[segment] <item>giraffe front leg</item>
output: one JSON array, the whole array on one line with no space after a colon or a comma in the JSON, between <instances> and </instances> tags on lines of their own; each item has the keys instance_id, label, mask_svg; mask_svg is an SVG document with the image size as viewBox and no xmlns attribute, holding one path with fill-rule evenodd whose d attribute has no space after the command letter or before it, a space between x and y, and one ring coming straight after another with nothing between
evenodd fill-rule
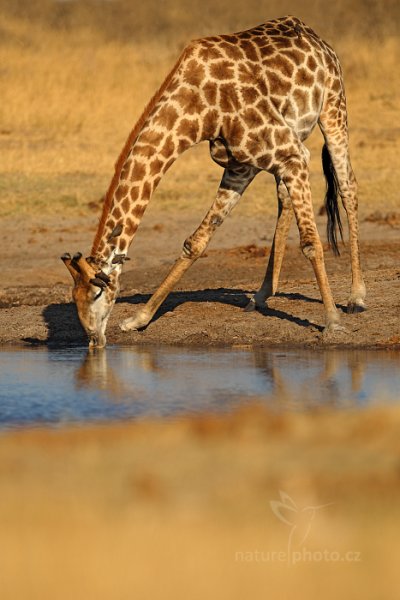
<instances>
[{"instance_id":1,"label":"giraffe front leg","mask_svg":"<svg viewBox=\"0 0 400 600\"><path fill-rule=\"evenodd\" d=\"M195 232L184 241L182 253L166 277L147 303L134 317L126 319L120 326L123 331L142 329L149 323L162 303L183 275L189 268L204 252L216 228L221 225L226 217L232 210L239 200L242 194L257 173L255 169L242 166L238 169L226 169L216 199L202 222Z\"/></svg>"},{"instance_id":2,"label":"giraffe front leg","mask_svg":"<svg viewBox=\"0 0 400 600\"><path fill-rule=\"evenodd\" d=\"M176 262L165 279L147 303L138 312L135 316L124 320L120 325L121 331L138 330L147 326L150 321L159 307L173 288L176 283L178 282L194 261L195 257L191 258L182 255Z\"/></svg>"},{"instance_id":3,"label":"giraffe front leg","mask_svg":"<svg viewBox=\"0 0 400 600\"><path fill-rule=\"evenodd\" d=\"M264 306L267 299L275 294L277 290L282 263L285 251L286 242L292 219L292 212L291 201L285 185L282 180L276 178L278 201L278 217L272 246L265 277L260 288L252 298L244 310L248 312Z\"/></svg>"}]
</instances>

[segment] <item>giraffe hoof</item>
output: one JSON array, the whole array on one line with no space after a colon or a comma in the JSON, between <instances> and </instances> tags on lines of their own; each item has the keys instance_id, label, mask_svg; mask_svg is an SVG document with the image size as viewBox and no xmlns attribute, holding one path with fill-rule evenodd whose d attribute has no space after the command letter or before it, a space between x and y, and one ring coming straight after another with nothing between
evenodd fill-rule
<instances>
[{"instance_id":1,"label":"giraffe hoof","mask_svg":"<svg viewBox=\"0 0 400 600\"><path fill-rule=\"evenodd\" d=\"M366 310L366 306L363 304L361 304L353 302L349 302L347 306L347 314L354 314L363 312Z\"/></svg>"},{"instance_id":2,"label":"giraffe hoof","mask_svg":"<svg viewBox=\"0 0 400 600\"><path fill-rule=\"evenodd\" d=\"M332 334L341 333L346 333L348 332L347 328L340 324L341 323L334 322L329 324L325 327L323 331L323 335L324 337Z\"/></svg>"},{"instance_id":3,"label":"giraffe hoof","mask_svg":"<svg viewBox=\"0 0 400 600\"><path fill-rule=\"evenodd\" d=\"M138 316L136 317L126 319L119 325L121 330L126 332L134 330L132 331L138 330L143 328L148 324L149 320L146 316L146 318Z\"/></svg>"},{"instance_id":4,"label":"giraffe hoof","mask_svg":"<svg viewBox=\"0 0 400 600\"><path fill-rule=\"evenodd\" d=\"M120 329L125 332L126 332L136 328L132 326L129 322L131 321L131 319L127 319L120 323L119 325Z\"/></svg>"},{"instance_id":5,"label":"giraffe hoof","mask_svg":"<svg viewBox=\"0 0 400 600\"><path fill-rule=\"evenodd\" d=\"M244 312L252 312L256 310L257 306L256 301L252 297L244 309L243 308Z\"/></svg>"}]
</instances>

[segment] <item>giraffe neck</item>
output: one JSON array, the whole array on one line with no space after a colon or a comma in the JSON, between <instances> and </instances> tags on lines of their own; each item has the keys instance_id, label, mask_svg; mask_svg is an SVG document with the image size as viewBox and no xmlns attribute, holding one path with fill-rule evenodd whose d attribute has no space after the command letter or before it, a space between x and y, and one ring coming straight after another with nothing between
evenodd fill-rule
<instances>
[{"instance_id":1,"label":"giraffe neck","mask_svg":"<svg viewBox=\"0 0 400 600\"><path fill-rule=\"evenodd\" d=\"M188 118L184 115L181 106L176 98L179 94L179 85L174 75L179 68L179 61L159 91L150 103L137 125L129 137L117 163L114 176L104 202L103 211L90 254L97 262L111 266L117 263L116 255L126 255L150 199L162 177L182 152L201 140L198 114Z\"/></svg>"}]
</instances>

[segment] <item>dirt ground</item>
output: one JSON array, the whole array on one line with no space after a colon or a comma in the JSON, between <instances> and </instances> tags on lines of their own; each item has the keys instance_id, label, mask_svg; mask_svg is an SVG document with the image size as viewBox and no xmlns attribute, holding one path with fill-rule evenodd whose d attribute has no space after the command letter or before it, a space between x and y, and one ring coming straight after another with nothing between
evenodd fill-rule
<instances>
[{"instance_id":1,"label":"dirt ground","mask_svg":"<svg viewBox=\"0 0 400 600\"><path fill-rule=\"evenodd\" d=\"M295 225L291 230L278 293L268 304L265 310L249 313L243 311L248 299L262 281L274 230L274 220L269 216L264 223L258 217L239 214L231 216L216 234L206 253L188 272L145 330L127 333L120 331L118 324L147 300L166 274L180 252L183 240L197 225L201 217L197 213L168 211L164 214L159 210L153 212L140 228L130 252L132 260L125 265L122 277L122 290L109 322L107 336L109 344L177 344L181 345L330 346L391 348L400 346L400 283L399 276L400 236L400 221L398 213L373 213L362 220L360 237L364 272L368 293L368 311L351 316L345 313L351 277L348 247L343 247L341 256L337 259L326 247L326 265L334 296L347 331L323 336L324 311L311 267L300 251ZM2 289L0 293L0 344L15 344L60 346L86 343L71 300L70 276L58 257L66 250L88 252L98 216L89 214L75 218L31 217L21 224L10 218L4 219L3 246ZM325 217L319 216L318 224L324 240Z\"/></svg>"}]
</instances>

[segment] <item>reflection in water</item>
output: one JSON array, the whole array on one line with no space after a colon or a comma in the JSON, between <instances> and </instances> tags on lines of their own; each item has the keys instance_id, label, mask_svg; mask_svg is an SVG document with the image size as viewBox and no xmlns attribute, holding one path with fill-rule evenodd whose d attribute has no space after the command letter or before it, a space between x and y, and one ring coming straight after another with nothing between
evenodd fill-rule
<instances>
[{"instance_id":1,"label":"reflection in water","mask_svg":"<svg viewBox=\"0 0 400 600\"><path fill-rule=\"evenodd\" d=\"M128 395L129 389L123 380L117 376L113 369L108 364L107 352L102 350L98 351L89 351L81 365L77 369L75 373L77 389L92 388L98 391L105 392L109 395L110 399L117 400Z\"/></svg>"},{"instance_id":2,"label":"reflection in water","mask_svg":"<svg viewBox=\"0 0 400 600\"><path fill-rule=\"evenodd\" d=\"M375 364L374 359L380 358L377 353L361 351L328 351L320 353L314 352L295 351L287 353L277 352L254 351L255 367L262 372L270 383L275 401L287 406L300 401L302 407L316 404L328 406L342 405L344 403L353 403L363 397L364 376L367 364L370 366Z\"/></svg>"},{"instance_id":3,"label":"reflection in water","mask_svg":"<svg viewBox=\"0 0 400 600\"><path fill-rule=\"evenodd\" d=\"M374 389L381 387L376 380L379 370L378 363L388 364L379 354L362 351L339 352L333 351L319 353L311 352L274 352L257 349L253 352L231 351L185 351L174 349L137 348L133 351L129 349L106 351L89 352L75 373L77 386L105 392L111 400L146 399L148 405L180 403L183 410L211 408L234 400L264 399L282 406L338 405L345 403L354 403L374 395ZM372 377L374 385L369 389L364 386L367 366L370 371L378 371Z\"/></svg>"},{"instance_id":4,"label":"reflection in water","mask_svg":"<svg viewBox=\"0 0 400 600\"><path fill-rule=\"evenodd\" d=\"M161 416L213 410L228 410L241 403L260 401L277 410L303 410L314 406L355 407L380 401L399 401L400 377L398 368L399 354L394 352L338 351L268 351L263 349L249 350L193 350L170 348L109 348L88 353L86 349L52 350L21 350L0 352L0 426L5 427L26 424L137 418L145 416Z\"/></svg>"}]
</instances>

